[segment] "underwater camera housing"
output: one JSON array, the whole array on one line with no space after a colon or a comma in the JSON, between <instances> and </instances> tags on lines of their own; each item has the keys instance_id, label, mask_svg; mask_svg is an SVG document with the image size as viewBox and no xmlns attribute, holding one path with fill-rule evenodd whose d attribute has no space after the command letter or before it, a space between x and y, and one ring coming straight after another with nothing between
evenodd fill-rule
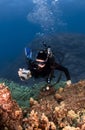
<instances>
[{"instance_id":1,"label":"underwater camera housing","mask_svg":"<svg viewBox=\"0 0 85 130\"><path fill-rule=\"evenodd\" d=\"M31 72L30 70L27 70L23 68L23 69L20 68L18 72L18 74L21 80L23 81L28 79L32 77Z\"/></svg>"}]
</instances>

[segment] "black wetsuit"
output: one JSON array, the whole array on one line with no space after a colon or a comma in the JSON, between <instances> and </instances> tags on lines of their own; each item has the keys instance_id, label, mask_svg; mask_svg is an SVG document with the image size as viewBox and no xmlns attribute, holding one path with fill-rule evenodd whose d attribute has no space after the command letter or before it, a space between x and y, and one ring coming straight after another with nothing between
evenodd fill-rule
<instances>
[{"instance_id":1,"label":"black wetsuit","mask_svg":"<svg viewBox=\"0 0 85 130\"><path fill-rule=\"evenodd\" d=\"M54 70L58 70L64 72L67 80L71 80L69 72L67 68L65 67L64 67L56 62L55 63L55 58L53 57L49 57L47 61L45 66L42 68L38 68L38 66L36 62L37 61L30 61L29 66L28 70L29 69L30 69L33 77L36 78L41 77L45 77L48 83L49 82L50 82L54 74Z\"/></svg>"}]
</instances>

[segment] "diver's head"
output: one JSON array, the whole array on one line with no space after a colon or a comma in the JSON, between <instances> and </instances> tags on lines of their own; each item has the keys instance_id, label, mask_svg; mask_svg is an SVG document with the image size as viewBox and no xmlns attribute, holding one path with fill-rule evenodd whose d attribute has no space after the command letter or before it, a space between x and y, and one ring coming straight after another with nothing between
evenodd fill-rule
<instances>
[{"instance_id":1,"label":"diver's head","mask_svg":"<svg viewBox=\"0 0 85 130\"><path fill-rule=\"evenodd\" d=\"M36 62L39 68L43 68L46 64L47 60L47 53L45 51L41 50L41 52L40 50L36 58Z\"/></svg>"}]
</instances>

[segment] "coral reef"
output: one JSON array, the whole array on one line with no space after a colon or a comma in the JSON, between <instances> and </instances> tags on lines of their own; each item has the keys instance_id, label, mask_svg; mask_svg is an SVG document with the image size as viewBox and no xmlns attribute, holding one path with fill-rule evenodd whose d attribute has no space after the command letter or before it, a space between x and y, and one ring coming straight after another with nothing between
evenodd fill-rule
<instances>
[{"instance_id":1,"label":"coral reef","mask_svg":"<svg viewBox=\"0 0 85 130\"><path fill-rule=\"evenodd\" d=\"M81 81L75 84L70 85L72 86L65 86L63 89L62 87L57 89L54 93L52 92L54 91L50 90L51 93L49 95L48 91L44 92L45 93L41 92L40 91L40 95L37 95L40 97L37 101L32 98L30 98L30 110L31 111L27 112L29 116L26 118L26 122L29 122L27 126L27 130L31 130L35 129L40 130L75 130L85 130L85 105L84 101L85 89L85 81ZM36 121L38 125L33 125ZM52 89L54 88L50 88ZM46 94L47 92L47 96ZM32 123L33 121L33 124Z\"/></svg>"},{"instance_id":2,"label":"coral reef","mask_svg":"<svg viewBox=\"0 0 85 130\"><path fill-rule=\"evenodd\" d=\"M0 84L0 120L1 118L0 125L0 130L85 130L85 80L83 80L69 86L62 87L58 88L51 87L50 90L43 92L42 89L40 91L37 96L37 100L32 97L30 97L29 102L30 106L26 108L20 108L18 104L16 102L12 97L10 89L5 85L4 84Z\"/></svg>"},{"instance_id":3,"label":"coral reef","mask_svg":"<svg viewBox=\"0 0 85 130\"><path fill-rule=\"evenodd\" d=\"M3 84L0 84L0 130L6 130L4 129L9 130L22 130L21 124L22 122L22 118L23 116L21 108L20 108L16 102L17 101L12 100L12 98L9 88Z\"/></svg>"}]
</instances>

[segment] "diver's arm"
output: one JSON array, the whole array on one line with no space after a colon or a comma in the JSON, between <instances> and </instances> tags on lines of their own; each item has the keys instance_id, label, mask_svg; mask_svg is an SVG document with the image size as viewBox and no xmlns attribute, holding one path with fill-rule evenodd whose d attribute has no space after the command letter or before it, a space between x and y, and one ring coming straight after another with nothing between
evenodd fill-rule
<instances>
[{"instance_id":1,"label":"diver's arm","mask_svg":"<svg viewBox=\"0 0 85 130\"><path fill-rule=\"evenodd\" d=\"M57 63L55 63L55 69L59 70L65 73L65 75L67 80L66 84L67 82L67 85L70 85L71 83L71 79L68 69L65 67L64 67L61 65Z\"/></svg>"},{"instance_id":2,"label":"diver's arm","mask_svg":"<svg viewBox=\"0 0 85 130\"><path fill-rule=\"evenodd\" d=\"M52 76L53 74L55 69L59 70L65 73L65 75L67 80L66 84L67 82L67 85L70 85L71 83L71 79L68 69L65 67L64 67L56 62L55 59L55 57L53 56L49 58L49 60L51 71Z\"/></svg>"},{"instance_id":3,"label":"diver's arm","mask_svg":"<svg viewBox=\"0 0 85 130\"><path fill-rule=\"evenodd\" d=\"M50 67L50 73L48 74L48 76L47 76L47 80L46 80L49 85L51 83L51 81L54 75L54 69L56 69L54 68L55 59L53 55L52 56L48 57L48 66L49 66L48 68ZM50 66L49 65L50 65Z\"/></svg>"}]
</instances>

